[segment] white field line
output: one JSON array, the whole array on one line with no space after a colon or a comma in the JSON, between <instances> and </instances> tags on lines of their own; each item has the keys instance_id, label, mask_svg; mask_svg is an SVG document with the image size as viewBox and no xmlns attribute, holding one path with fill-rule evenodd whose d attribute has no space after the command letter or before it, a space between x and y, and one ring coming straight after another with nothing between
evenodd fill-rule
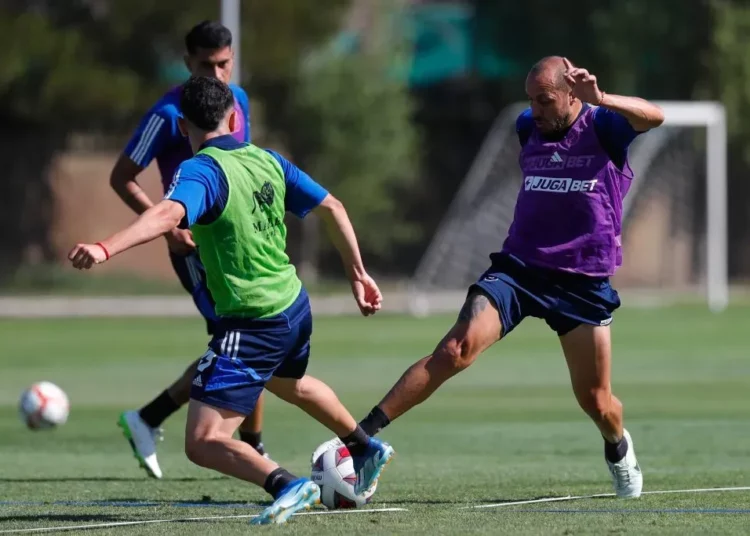
<instances>
[{"instance_id":1,"label":"white field line","mask_svg":"<svg viewBox=\"0 0 750 536\"><path fill-rule=\"evenodd\" d=\"M233 519L251 519L257 517L259 514L245 514L241 515L232 515L163 519L131 521L64 526L20 529L0 530L0 534L56 532L127 526L131 526L177 522L190 522L209 521ZM302 512L294 514L294 516L309 515L342 515L376 513L395 512L402 512L408 510L403 508L381 508L377 509L349 510L330 510L322 511Z\"/></svg>"},{"instance_id":2,"label":"white field line","mask_svg":"<svg viewBox=\"0 0 750 536\"><path fill-rule=\"evenodd\" d=\"M493 508L542 503L567 501L596 498L616 497L614 493L608 493L606 494L580 495L578 496L552 497L528 500L478 505L463 507L463 509L474 509ZM720 492L750 491L750 487L723 487L721 488L704 488L671 490L645 491L641 495L654 494L676 494L697 493Z\"/></svg>"}]
</instances>

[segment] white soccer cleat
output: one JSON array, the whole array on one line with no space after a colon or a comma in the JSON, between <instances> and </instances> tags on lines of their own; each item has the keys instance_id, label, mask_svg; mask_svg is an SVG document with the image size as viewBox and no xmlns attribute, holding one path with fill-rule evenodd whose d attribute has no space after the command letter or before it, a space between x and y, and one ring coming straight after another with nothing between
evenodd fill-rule
<instances>
[{"instance_id":1,"label":"white soccer cleat","mask_svg":"<svg viewBox=\"0 0 750 536\"><path fill-rule=\"evenodd\" d=\"M336 437L319 445L314 451L311 457L311 465L314 465L317 459L325 452L331 449L337 449L344 446L344 443L337 437Z\"/></svg>"},{"instance_id":2,"label":"white soccer cleat","mask_svg":"<svg viewBox=\"0 0 750 536\"><path fill-rule=\"evenodd\" d=\"M623 430L624 437L628 444L628 449L624 458L616 463L612 463L607 460L607 464L611 475L616 496L620 498L637 498L641 495L643 484L643 476L635 455L634 444L628 430Z\"/></svg>"},{"instance_id":3,"label":"white soccer cleat","mask_svg":"<svg viewBox=\"0 0 750 536\"><path fill-rule=\"evenodd\" d=\"M156 455L156 440L161 438L161 430L149 427L142 419L137 411L126 411L120 415L118 424L122 429L124 435L130 444L135 456L139 461L140 465L145 469L149 476L158 479L162 479L162 472L159 466Z\"/></svg>"}]
</instances>

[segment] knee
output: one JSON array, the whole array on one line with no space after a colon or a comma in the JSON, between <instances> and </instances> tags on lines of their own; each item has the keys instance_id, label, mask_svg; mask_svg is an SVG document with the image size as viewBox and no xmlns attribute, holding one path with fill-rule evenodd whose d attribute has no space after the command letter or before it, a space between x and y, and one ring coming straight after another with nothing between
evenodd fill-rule
<instances>
[{"instance_id":1,"label":"knee","mask_svg":"<svg viewBox=\"0 0 750 536\"><path fill-rule=\"evenodd\" d=\"M451 375L455 374L467 368L472 364L476 357L476 353L467 338L453 338L445 341L439 346L433 357L442 370Z\"/></svg>"},{"instance_id":2,"label":"knee","mask_svg":"<svg viewBox=\"0 0 750 536\"><path fill-rule=\"evenodd\" d=\"M613 398L610 388L594 388L578 395L578 402L582 409L595 421L601 421L606 420L613 412Z\"/></svg>"},{"instance_id":3,"label":"knee","mask_svg":"<svg viewBox=\"0 0 750 536\"><path fill-rule=\"evenodd\" d=\"M188 434L185 438L185 453L188 459L195 464L203 467L207 466L207 458L208 444L210 443L210 439L205 436L197 434Z\"/></svg>"}]
</instances>

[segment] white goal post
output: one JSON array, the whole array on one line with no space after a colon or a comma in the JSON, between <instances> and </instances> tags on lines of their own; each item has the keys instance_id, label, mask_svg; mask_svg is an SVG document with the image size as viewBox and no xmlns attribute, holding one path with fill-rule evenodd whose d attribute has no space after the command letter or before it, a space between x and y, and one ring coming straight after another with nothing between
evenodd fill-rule
<instances>
[{"instance_id":1,"label":"white goal post","mask_svg":"<svg viewBox=\"0 0 750 536\"><path fill-rule=\"evenodd\" d=\"M716 102L682 102L666 101L657 103L665 112L665 125L703 127L707 128L706 143L706 193L707 237L706 260L707 274L706 289L709 308L714 312L723 311L728 305L729 300L728 277L728 240L727 161L727 136L726 113L723 104Z\"/></svg>"},{"instance_id":2,"label":"white goal post","mask_svg":"<svg viewBox=\"0 0 750 536\"><path fill-rule=\"evenodd\" d=\"M514 127L517 115L527 107L527 103L519 103L506 108L496 119L437 231L421 260L411 282L410 302L412 311L421 315L456 307L456 300L462 299L466 286L486 268L488 254L500 248L512 219L514 203L522 180L517 164L519 147ZM695 251L703 257L702 272L707 302L711 311L720 312L727 307L729 300L728 279L727 126L724 106L719 102L656 101L665 113L664 127L678 127L657 129L635 141L630 152L630 162L636 176L624 204L624 224L628 223L639 188L643 188L646 196L649 188L639 177L669 161L665 155L687 127L705 128L705 226L694 239L701 242L701 247L696 246ZM695 176L704 174L693 168ZM690 213L690 218L698 218L697 214Z\"/></svg>"}]
</instances>

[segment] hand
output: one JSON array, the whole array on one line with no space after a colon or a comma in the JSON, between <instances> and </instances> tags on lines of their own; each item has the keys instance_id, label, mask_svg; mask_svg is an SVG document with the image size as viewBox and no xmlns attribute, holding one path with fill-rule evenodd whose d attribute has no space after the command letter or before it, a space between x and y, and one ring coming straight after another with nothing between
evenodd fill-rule
<instances>
[{"instance_id":1,"label":"hand","mask_svg":"<svg viewBox=\"0 0 750 536\"><path fill-rule=\"evenodd\" d=\"M70 252L68 255L68 259L72 262L73 266L78 269L90 269L95 264L101 264L107 260L107 254L103 248L103 247L97 244L77 244Z\"/></svg>"},{"instance_id":2,"label":"hand","mask_svg":"<svg viewBox=\"0 0 750 536\"><path fill-rule=\"evenodd\" d=\"M176 255L185 256L191 253L197 247L193 240L191 230L175 228L164 235L167 241L169 250Z\"/></svg>"},{"instance_id":3,"label":"hand","mask_svg":"<svg viewBox=\"0 0 750 536\"><path fill-rule=\"evenodd\" d=\"M352 291L356 302L363 316L369 316L375 314L382 306L382 295L375 281L369 275L365 274L352 280L351 283Z\"/></svg>"},{"instance_id":4,"label":"hand","mask_svg":"<svg viewBox=\"0 0 750 536\"><path fill-rule=\"evenodd\" d=\"M574 96L584 102L599 106L604 98L604 93L598 87L596 77L590 73L585 69L574 67L567 58L562 58L566 69L565 78L571 89Z\"/></svg>"}]
</instances>

